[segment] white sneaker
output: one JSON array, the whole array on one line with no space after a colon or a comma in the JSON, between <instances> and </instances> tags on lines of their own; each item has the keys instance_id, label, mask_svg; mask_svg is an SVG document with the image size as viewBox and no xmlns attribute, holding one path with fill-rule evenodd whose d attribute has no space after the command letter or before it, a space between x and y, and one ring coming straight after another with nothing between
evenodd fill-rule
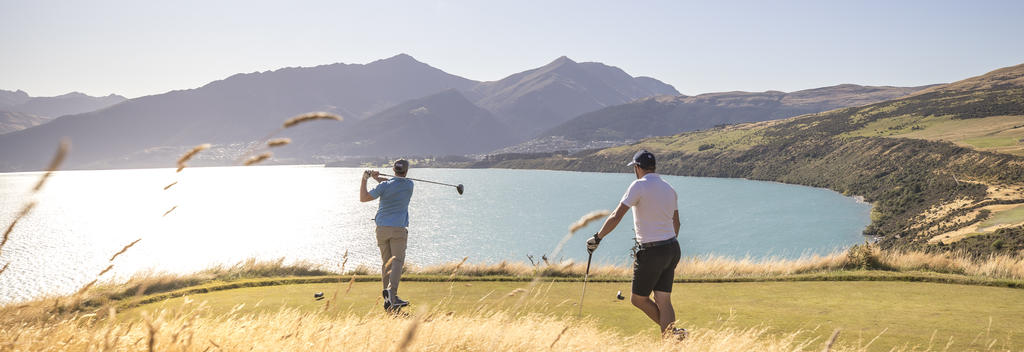
<instances>
[{"instance_id":1,"label":"white sneaker","mask_svg":"<svg viewBox=\"0 0 1024 352\"><path fill-rule=\"evenodd\" d=\"M683 340L686 339L689 335L689 334L688 330L681 328L673 328L671 332L671 336L675 336L674 337L679 340Z\"/></svg>"}]
</instances>

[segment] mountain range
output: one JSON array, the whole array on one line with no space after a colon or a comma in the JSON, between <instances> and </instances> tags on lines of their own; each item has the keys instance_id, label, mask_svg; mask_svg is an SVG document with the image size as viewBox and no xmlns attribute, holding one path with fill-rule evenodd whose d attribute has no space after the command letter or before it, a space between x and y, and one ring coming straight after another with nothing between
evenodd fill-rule
<instances>
[{"instance_id":1,"label":"mountain range","mask_svg":"<svg viewBox=\"0 0 1024 352\"><path fill-rule=\"evenodd\" d=\"M731 92L711 93L694 96L660 96L641 99L628 103L609 107L583 114L544 132L537 138L502 150L508 152L532 152L585 149L600 143L613 145L622 144L649 137L671 135L682 132L706 129L722 125L773 120L826 111L838 108L866 105L909 95L933 86L909 87L884 87L843 84L834 86L804 90L787 93L779 91L753 92Z\"/></svg>"},{"instance_id":2,"label":"mountain range","mask_svg":"<svg viewBox=\"0 0 1024 352\"><path fill-rule=\"evenodd\" d=\"M325 111L345 117L343 122L305 124L278 134L292 139L293 144L275 151L275 161L287 163L324 162L357 156L438 155L484 154L540 136L563 136L579 140L630 139L730 123L781 118L796 114L880 101L912 93L920 88L840 86L790 93L775 92L753 93L736 92L683 96L670 85L648 77L634 77L616 67L594 62L577 62L563 56L541 67L521 72L496 81L480 82L447 73L404 54L366 64L335 64L239 74L195 88L130 99L89 112L62 116L39 126L0 135L0 171L37 170L45 166L58 139L68 137L75 148L65 164L66 168L115 168L168 166L183 151L199 143L213 143L213 149L194 160L199 165L230 165L290 117L310 111ZM7 106L34 106L23 92L2 92L0 101ZM38 122L23 114L7 118L22 125Z\"/></svg>"},{"instance_id":3,"label":"mountain range","mask_svg":"<svg viewBox=\"0 0 1024 352\"><path fill-rule=\"evenodd\" d=\"M280 153L304 162L315 156L335 157L340 154L480 153L523 140L534 131L563 122L583 112L652 95L676 92L672 87L650 78L634 78L617 68L597 63L578 63L563 57L545 66L493 82L479 82L452 75L403 54L365 64L336 64L240 74L196 88L137 98L91 112L61 117L48 124L0 136L0 170L31 170L41 168L58 139L69 136L75 148L66 165L72 168L160 167L179 150L200 143L213 143L223 156L212 164L229 163L251 143L277 129L285 118L311 111L325 111L343 116L346 122L291 129L283 133L297 142ZM423 144L398 146L395 139L368 140L384 134L404 136ZM428 119L441 121L441 125L462 127L424 129L427 125L404 123ZM381 118L389 123L360 122ZM388 147L368 148L367 144ZM420 113L408 112L421 108Z\"/></svg>"},{"instance_id":4,"label":"mountain range","mask_svg":"<svg viewBox=\"0 0 1024 352\"><path fill-rule=\"evenodd\" d=\"M32 97L22 90L12 91L0 90L0 134L16 131L41 124L59 116L89 112L119 103L127 99L119 95L112 94L102 97L95 97L77 92L51 97Z\"/></svg>"}]
</instances>

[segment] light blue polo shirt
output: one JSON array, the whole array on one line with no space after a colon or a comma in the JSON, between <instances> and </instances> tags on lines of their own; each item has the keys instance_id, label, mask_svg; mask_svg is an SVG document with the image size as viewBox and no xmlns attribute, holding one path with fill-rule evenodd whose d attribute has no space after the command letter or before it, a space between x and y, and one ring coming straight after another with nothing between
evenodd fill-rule
<instances>
[{"instance_id":1,"label":"light blue polo shirt","mask_svg":"<svg viewBox=\"0 0 1024 352\"><path fill-rule=\"evenodd\" d=\"M408 209L413 191L413 182L407 179L398 177L395 177L383 182L367 192L374 198L379 198L379 207L375 219L376 226L408 227L409 221Z\"/></svg>"}]
</instances>

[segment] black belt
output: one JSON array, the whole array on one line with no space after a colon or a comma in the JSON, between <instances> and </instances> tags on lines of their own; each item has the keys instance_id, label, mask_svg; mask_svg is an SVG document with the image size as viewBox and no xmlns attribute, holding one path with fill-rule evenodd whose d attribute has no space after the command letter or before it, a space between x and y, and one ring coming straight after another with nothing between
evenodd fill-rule
<instances>
[{"instance_id":1,"label":"black belt","mask_svg":"<svg viewBox=\"0 0 1024 352\"><path fill-rule=\"evenodd\" d=\"M666 240L658 241L644 243L640 243L639 245L641 249L646 249L659 246L671 244L677 242L676 238Z\"/></svg>"}]
</instances>

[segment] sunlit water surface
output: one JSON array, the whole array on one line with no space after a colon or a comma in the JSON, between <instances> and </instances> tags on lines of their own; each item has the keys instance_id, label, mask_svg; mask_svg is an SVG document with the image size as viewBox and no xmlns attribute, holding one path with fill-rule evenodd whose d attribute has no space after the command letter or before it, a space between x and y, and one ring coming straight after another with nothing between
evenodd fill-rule
<instances>
[{"instance_id":1,"label":"sunlit water surface","mask_svg":"<svg viewBox=\"0 0 1024 352\"><path fill-rule=\"evenodd\" d=\"M348 268L380 265L372 220L377 204L358 202L359 169L306 166L270 166L264 167L191 168L176 174L174 169L68 171L55 173L42 192L33 196L30 191L41 173L0 173L0 225L5 228L28 200L36 199L39 205L18 224L0 253L0 265L10 262L9 269L0 275L0 303L18 301L53 293L70 293L92 280L107 266L112 255L137 238L143 240L113 261L114 269L105 278L123 278L139 271L193 272L216 264L232 264L249 258L303 260L337 270L344 252L349 252ZM418 183L410 206L411 221L407 263L425 265L457 261L468 255L470 262L525 261L551 252L571 223L589 211L614 208L634 175L620 174L517 170L414 169L409 176L466 185L466 194L459 196L454 188ZM745 180L665 176L678 192L682 227L680 239L684 256L713 254L737 257L796 257L807 254L826 253L863 241L861 231L869 222L869 205L824 189ZM633 235L631 213L595 255L595 262L627 265ZM596 223L579 232L556 259L587 260L583 241L599 227ZM165 191L162 187L176 181L180 183Z\"/></svg>"}]
</instances>

